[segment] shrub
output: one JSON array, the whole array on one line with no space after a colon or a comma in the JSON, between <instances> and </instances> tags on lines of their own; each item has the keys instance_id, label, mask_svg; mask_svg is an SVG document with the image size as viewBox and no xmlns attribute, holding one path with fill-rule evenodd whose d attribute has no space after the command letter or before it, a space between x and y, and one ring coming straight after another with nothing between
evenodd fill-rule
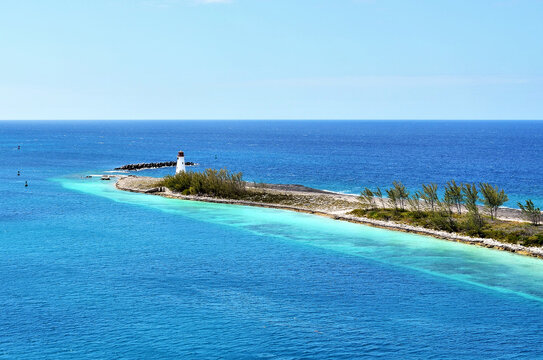
<instances>
[{"instance_id":1,"label":"shrub","mask_svg":"<svg viewBox=\"0 0 543 360\"><path fill-rule=\"evenodd\" d=\"M540 234L530 236L524 241L524 245L529 246L542 246L543 244L543 234L540 233Z\"/></svg>"},{"instance_id":2,"label":"shrub","mask_svg":"<svg viewBox=\"0 0 543 360\"><path fill-rule=\"evenodd\" d=\"M484 235L483 229L484 223L482 219L478 213L470 212L465 216L464 221L460 225L464 232L471 236L476 236L483 237Z\"/></svg>"},{"instance_id":3,"label":"shrub","mask_svg":"<svg viewBox=\"0 0 543 360\"><path fill-rule=\"evenodd\" d=\"M450 232L454 232L458 230L456 223L450 215L446 212L442 211L432 212L428 218L429 225L433 228L437 230L445 231Z\"/></svg>"},{"instance_id":4,"label":"shrub","mask_svg":"<svg viewBox=\"0 0 543 360\"><path fill-rule=\"evenodd\" d=\"M232 173L225 169L218 170L212 169L206 169L203 173L195 172L182 172L172 176L166 176L159 184L159 186L164 186L175 192L179 192L185 195L204 195L228 198L239 198L246 194L245 182L242 179L242 173Z\"/></svg>"}]
</instances>

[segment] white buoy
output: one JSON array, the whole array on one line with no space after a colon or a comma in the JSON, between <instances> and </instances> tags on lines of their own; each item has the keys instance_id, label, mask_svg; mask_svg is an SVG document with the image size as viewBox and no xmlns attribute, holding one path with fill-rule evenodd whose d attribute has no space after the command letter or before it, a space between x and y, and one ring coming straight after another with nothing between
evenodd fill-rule
<instances>
[{"instance_id":1,"label":"white buoy","mask_svg":"<svg viewBox=\"0 0 543 360\"><path fill-rule=\"evenodd\" d=\"M179 150L177 158L176 173L177 174L181 172L185 172L185 165L184 152Z\"/></svg>"}]
</instances>

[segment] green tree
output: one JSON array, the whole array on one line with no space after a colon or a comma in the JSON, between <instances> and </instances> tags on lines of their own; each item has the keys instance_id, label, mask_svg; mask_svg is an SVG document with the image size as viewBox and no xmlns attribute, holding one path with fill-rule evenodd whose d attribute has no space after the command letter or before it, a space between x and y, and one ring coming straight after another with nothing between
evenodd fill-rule
<instances>
[{"instance_id":1,"label":"green tree","mask_svg":"<svg viewBox=\"0 0 543 360\"><path fill-rule=\"evenodd\" d=\"M406 188L402 183L398 181L394 181L393 183L393 187L401 209L405 209L405 203L408 199L409 197L409 193L406 189Z\"/></svg>"},{"instance_id":2,"label":"green tree","mask_svg":"<svg viewBox=\"0 0 543 360\"><path fill-rule=\"evenodd\" d=\"M393 207L396 211L398 209L399 199L395 188L391 188L389 189L385 189L386 192L388 197L389 202Z\"/></svg>"},{"instance_id":3,"label":"green tree","mask_svg":"<svg viewBox=\"0 0 543 360\"><path fill-rule=\"evenodd\" d=\"M455 205L455 202L453 198L446 191L440 203L440 211L445 212L449 215L452 215L453 211L452 209Z\"/></svg>"},{"instance_id":4,"label":"green tree","mask_svg":"<svg viewBox=\"0 0 543 360\"><path fill-rule=\"evenodd\" d=\"M421 197L430 207L431 211L434 212L437 204L438 204L439 200L437 193L438 188L437 184L431 183L429 184L423 184L422 187L423 193L422 191Z\"/></svg>"},{"instance_id":5,"label":"green tree","mask_svg":"<svg viewBox=\"0 0 543 360\"><path fill-rule=\"evenodd\" d=\"M479 200L479 196L477 186L474 184L464 184L462 188L462 192L465 205L468 212L468 217L466 225L469 230L473 233L479 234L484 224L483 220L479 213L479 209L477 203Z\"/></svg>"},{"instance_id":6,"label":"green tree","mask_svg":"<svg viewBox=\"0 0 543 360\"><path fill-rule=\"evenodd\" d=\"M518 202L518 205L521 210L523 214L534 226L538 226L540 223L542 218L542 214L540 208L536 208L532 200L526 200L525 204Z\"/></svg>"},{"instance_id":7,"label":"green tree","mask_svg":"<svg viewBox=\"0 0 543 360\"><path fill-rule=\"evenodd\" d=\"M477 188L475 184L464 184L462 188L462 192L465 205L468 212L477 213L478 213L478 209L477 202L479 201L479 197Z\"/></svg>"},{"instance_id":8,"label":"green tree","mask_svg":"<svg viewBox=\"0 0 543 360\"><path fill-rule=\"evenodd\" d=\"M493 186L487 183L480 183L479 186L481 193L483 197L482 199L484 203L485 207L487 207L489 211L491 219L493 219L497 216L497 212L500 206L502 206L507 200L508 202L508 197L503 190Z\"/></svg>"},{"instance_id":9,"label":"green tree","mask_svg":"<svg viewBox=\"0 0 543 360\"><path fill-rule=\"evenodd\" d=\"M421 210L421 195L420 191L415 191L408 200L408 203L412 210L416 212L420 212Z\"/></svg>"},{"instance_id":10,"label":"green tree","mask_svg":"<svg viewBox=\"0 0 543 360\"><path fill-rule=\"evenodd\" d=\"M457 184L454 179L446 183L444 199L446 203L453 204L456 208L458 213L461 214L461 210L463 201L462 189L463 185L461 184Z\"/></svg>"},{"instance_id":11,"label":"green tree","mask_svg":"<svg viewBox=\"0 0 543 360\"><path fill-rule=\"evenodd\" d=\"M380 188L381 187L377 187L376 192L375 190L374 194L379 200L383 209L385 208L385 201L383 197L383 194Z\"/></svg>"},{"instance_id":12,"label":"green tree","mask_svg":"<svg viewBox=\"0 0 543 360\"><path fill-rule=\"evenodd\" d=\"M375 203L374 194L372 190L366 187L361 193L360 198L363 203L371 207L371 208L375 208Z\"/></svg>"}]
</instances>

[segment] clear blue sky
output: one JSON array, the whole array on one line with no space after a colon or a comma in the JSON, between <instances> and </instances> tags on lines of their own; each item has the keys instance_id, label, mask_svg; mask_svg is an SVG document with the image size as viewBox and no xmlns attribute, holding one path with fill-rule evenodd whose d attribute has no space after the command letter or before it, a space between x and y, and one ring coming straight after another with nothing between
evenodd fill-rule
<instances>
[{"instance_id":1,"label":"clear blue sky","mask_svg":"<svg viewBox=\"0 0 543 360\"><path fill-rule=\"evenodd\" d=\"M0 8L0 119L383 119L543 119L543 0L157 0L1 0Z\"/></svg>"}]
</instances>

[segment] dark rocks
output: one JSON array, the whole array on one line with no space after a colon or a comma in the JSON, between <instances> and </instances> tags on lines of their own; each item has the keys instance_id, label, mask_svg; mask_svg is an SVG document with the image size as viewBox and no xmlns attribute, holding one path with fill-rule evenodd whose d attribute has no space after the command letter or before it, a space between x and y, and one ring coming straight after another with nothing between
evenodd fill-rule
<instances>
[{"instance_id":1,"label":"dark rocks","mask_svg":"<svg viewBox=\"0 0 543 360\"><path fill-rule=\"evenodd\" d=\"M130 164L115 168L114 170L121 170L136 171L144 169L152 169L166 167L174 167L178 164L177 163L176 161L171 161L167 162L160 162L146 163ZM188 166L194 166L198 165L198 164L191 162L186 162L185 165Z\"/></svg>"},{"instance_id":2,"label":"dark rocks","mask_svg":"<svg viewBox=\"0 0 543 360\"><path fill-rule=\"evenodd\" d=\"M127 170L131 171L145 169L153 168L170 167L176 166L176 162L175 161L171 161L169 162L162 162L146 163L130 164L119 167L114 169L115 170Z\"/></svg>"}]
</instances>

